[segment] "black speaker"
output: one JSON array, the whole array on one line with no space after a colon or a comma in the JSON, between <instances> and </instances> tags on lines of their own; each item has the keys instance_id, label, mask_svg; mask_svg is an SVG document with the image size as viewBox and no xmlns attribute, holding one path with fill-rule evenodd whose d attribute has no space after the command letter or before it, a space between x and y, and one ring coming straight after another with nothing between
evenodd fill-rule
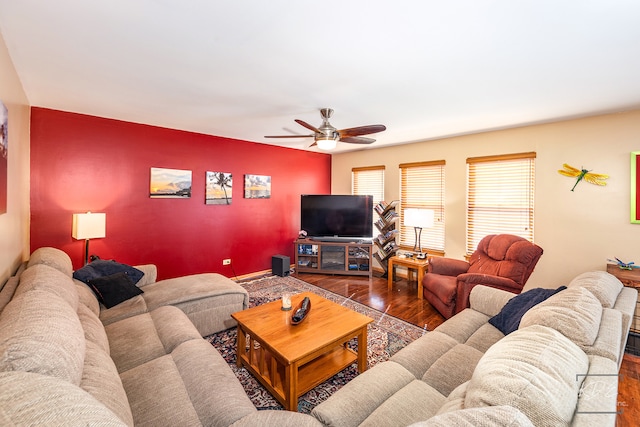
<instances>
[{"instance_id":1,"label":"black speaker","mask_svg":"<svg viewBox=\"0 0 640 427\"><path fill-rule=\"evenodd\" d=\"M272 274L277 275L283 277L288 276L290 272L290 259L288 256L280 255L273 255L272 258Z\"/></svg>"}]
</instances>

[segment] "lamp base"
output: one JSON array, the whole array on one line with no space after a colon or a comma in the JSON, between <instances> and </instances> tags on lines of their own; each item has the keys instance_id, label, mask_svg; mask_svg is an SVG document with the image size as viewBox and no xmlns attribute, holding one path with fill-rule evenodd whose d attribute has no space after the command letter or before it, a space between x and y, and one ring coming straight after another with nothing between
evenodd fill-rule
<instances>
[{"instance_id":1,"label":"lamp base","mask_svg":"<svg viewBox=\"0 0 640 427\"><path fill-rule=\"evenodd\" d=\"M422 253L421 244L421 235L422 227L414 227L415 237L415 241L413 249L414 252Z\"/></svg>"},{"instance_id":2,"label":"lamp base","mask_svg":"<svg viewBox=\"0 0 640 427\"><path fill-rule=\"evenodd\" d=\"M85 249L84 260L84 264L82 265L86 265L88 264L89 252L89 239L85 239Z\"/></svg>"}]
</instances>

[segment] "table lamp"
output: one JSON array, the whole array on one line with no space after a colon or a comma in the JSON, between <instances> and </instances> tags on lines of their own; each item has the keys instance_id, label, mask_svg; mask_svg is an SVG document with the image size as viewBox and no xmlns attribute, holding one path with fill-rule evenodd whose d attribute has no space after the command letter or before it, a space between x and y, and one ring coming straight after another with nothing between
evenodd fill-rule
<instances>
[{"instance_id":1,"label":"table lamp","mask_svg":"<svg viewBox=\"0 0 640 427\"><path fill-rule=\"evenodd\" d=\"M106 213L94 213L88 212L84 213L73 214L73 218L72 237L79 240L84 239L85 241L85 248L84 265L88 264L89 244L89 240L93 238L104 238L106 235Z\"/></svg>"},{"instance_id":2,"label":"table lamp","mask_svg":"<svg viewBox=\"0 0 640 427\"><path fill-rule=\"evenodd\" d=\"M403 224L406 226L414 227L415 237L415 243L413 249L414 253L417 249L418 253L422 253L421 242L421 234L422 228L429 228L434 226L434 210L417 208L410 208L408 209L404 209L403 216Z\"/></svg>"}]
</instances>

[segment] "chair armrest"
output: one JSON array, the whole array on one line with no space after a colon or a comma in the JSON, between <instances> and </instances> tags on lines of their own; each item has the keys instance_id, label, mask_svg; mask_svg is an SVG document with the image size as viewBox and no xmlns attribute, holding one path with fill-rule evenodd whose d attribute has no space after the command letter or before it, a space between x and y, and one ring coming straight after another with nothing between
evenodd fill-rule
<instances>
[{"instance_id":1,"label":"chair armrest","mask_svg":"<svg viewBox=\"0 0 640 427\"><path fill-rule=\"evenodd\" d=\"M522 287L511 279L503 277L477 273L466 273L458 276L457 279L458 283L462 282L472 284L481 284L509 291L513 290L518 293L521 291Z\"/></svg>"},{"instance_id":2,"label":"chair armrest","mask_svg":"<svg viewBox=\"0 0 640 427\"><path fill-rule=\"evenodd\" d=\"M450 258L438 257L429 257L428 272L442 275L451 276L457 276L467 272L469 268L469 263L463 260L459 260Z\"/></svg>"},{"instance_id":3,"label":"chair armrest","mask_svg":"<svg viewBox=\"0 0 640 427\"><path fill-rule=\"evenodd\" d=\"M142 287L149 284L155 283L157 279L157 269L156 265L152 264L146 264L142 265L133 266L144 273L143 277L140 280L135 286Z\"/></svg>"}]
</instances>

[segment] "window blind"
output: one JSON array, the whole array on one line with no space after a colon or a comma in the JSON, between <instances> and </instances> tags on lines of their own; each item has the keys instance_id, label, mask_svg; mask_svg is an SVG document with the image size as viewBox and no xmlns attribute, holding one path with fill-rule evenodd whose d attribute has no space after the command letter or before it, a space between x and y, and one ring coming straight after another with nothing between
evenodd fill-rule
<instances>
[{"instance_id":1,"label":"window blind","mask_svg":"<svg viewBox=\"0 0 640 427\"><path fill-rule=\"evenodd\" d=\"M533 242L534 232L534 212L535 152L471 158L467 158L467 237L466 246L467 254L473 253L481 239L487 235L504 233L517 235Z\"/></svg>"},{"instance_id":2,"label":"window blind","mask_svg":"<svg viewBox=\"0 0 640 427\"><path fill-rule=\"evenodd\" d=\"M436 253L444 253L445 229L445 213L444 208L445 186L445 160L422 162L400 164L401 185L400 216L399 228L400 234L400 246L407 249L413 249L415 242L415 236L414 227L403 226L404 210L410 208L421 208L434 210L434 227L423 229L421 235L421 246L429 252Z\"/></svg>"},{"instance_id":3,"label":"window blind","mask_svg":"<svg viewBox=\"0 0 640 427\"><path fill-rule=\"evenodd\" d=\"M368 167L352 168L352 195L373 195L373 206L374 206L384 199L384 178L385 166L372 166ZM377 230L372 223L373 234L375 235ZM374 213L373 218L373 223L377 220L377 216Z\"/></svg>"}]
</instances>

